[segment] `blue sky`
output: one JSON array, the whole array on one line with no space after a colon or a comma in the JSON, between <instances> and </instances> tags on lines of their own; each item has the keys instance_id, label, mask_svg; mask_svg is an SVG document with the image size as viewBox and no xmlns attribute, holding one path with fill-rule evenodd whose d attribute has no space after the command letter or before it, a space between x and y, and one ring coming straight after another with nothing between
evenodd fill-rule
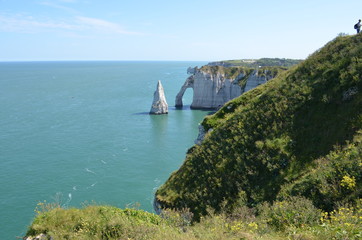
<instances>
[{"instance_id":1,"label":"blue sky","mask_svg":"<svg viewBox=\"0 0 362 240\"><path fill-rule=\"evenodd\" d=\"M355 34L353 26L362 15L360 1L343 0L261 0L257 1L231 0L184 0L180 1L164 0L0 0L0 61L36 61L59 60L193 60L210 61L234 59L272 57L303 59L334 38L340 33Z\"/></svg>"}]
</instances>

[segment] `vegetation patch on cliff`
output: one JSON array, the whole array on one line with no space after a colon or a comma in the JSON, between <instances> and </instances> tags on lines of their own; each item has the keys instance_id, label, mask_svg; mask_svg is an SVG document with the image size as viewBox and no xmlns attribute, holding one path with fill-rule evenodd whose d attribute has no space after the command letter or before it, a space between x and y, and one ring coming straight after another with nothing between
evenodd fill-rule
<instances>
[{"instance_id":1,"label":"vegetation patch on cliff","mask_svg":"<svg viewBox=\"0 0 362 240\"><path fill-rule=\"evenodd\" d=\"M36 236L42 233L54 239L155 239L155 236L162 236L162 232L166 232L171 235L180 232L168 220L164 219L157 215L139 210L133 209L121 209L110 206L88 206L82 209L64 209L59 206L55 205L50 206L44 203L40 203L37 209L38 214L28 229L27 236ZM40 212L38 209L42 209Z\"/></svg>"},{"instance_id":2,"label":"vegetation patch on cliff","mask_svg":"<svg viewBox=\"0 0 362 240\"><path fill-rule=\"evenodd\" d=\"M240 66L254 68L258 67L271 66L290 67L294 65L299 64L302 60L298 59L294 59L276 58L263 58L259 59L249 59L231 60L212 62L207 65L213 66L217 66L216 65L227 67L236 66Z\"/></svg>"},{"instance_id":3,"label":"vegetation patch on cliff","mask_svg":"<svg viewBox=\"0 0 362 240\"><path fill-rule=\"evenodd\" d=\"M217 75L218 74L223 75L228 79L233 79L237 78L241 74L245 76L245 75L249 75L253 70L253 69L246 67L231 67L215 66L203 65L200 70L204 72L209 73L213 75Z\"/></svg>"}]
</instances>

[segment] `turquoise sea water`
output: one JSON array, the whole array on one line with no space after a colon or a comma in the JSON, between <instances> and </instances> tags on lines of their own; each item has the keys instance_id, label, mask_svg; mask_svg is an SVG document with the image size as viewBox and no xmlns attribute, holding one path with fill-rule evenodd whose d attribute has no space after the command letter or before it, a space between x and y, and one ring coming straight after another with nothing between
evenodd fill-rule
<instances>
[{"instance_id":1,"label":"turquoise sea water","mask_svg":"<svg viewBox=\"0 0 362 240\"><path fill-rule=\"evenodd\" d=\"M188 66L202 66L206 62L16 62L4 63L0 65L0 239L13 239L24 234L34 215L34 210L38 202L59 202L65 207L80 207L85 203L94 201L100 204L108 204L123 208L128 204L139 203L141 209L152 211L153 192L183 163L187 149L192 146L197 134L198 124L208 112L204 111L190 110L187 106L182 110L177 110L173 107L176 95L187 77L186 70ZM169 114L158 116L148 114L158 79L162 81L169 107ZM192 90L187 90L184 99L184 104L190 105L192 98Z\"/></svg>"}]
</instances>

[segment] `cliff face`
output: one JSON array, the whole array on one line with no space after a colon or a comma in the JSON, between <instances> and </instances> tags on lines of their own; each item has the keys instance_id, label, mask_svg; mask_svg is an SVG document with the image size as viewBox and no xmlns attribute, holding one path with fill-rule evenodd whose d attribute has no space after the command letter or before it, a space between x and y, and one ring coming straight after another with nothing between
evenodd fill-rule
<instances>
[{"instance_id":1,"label":"cliff face","mask_svg":"<svg viewBox=\"0 0 362 240\"><path fill-rule=\"evenodd\" d=\"M274 77L266 70L261 76L258 71L251 68L239 67L208 66L204 66L201 68L189 68L187 73L192 74L186 80L176 97L175 104L176 107L183 107L182 97L188 88L193 88L193 100L191 106L194 109L215 109L219 108L229 101L239 96L243 93L269 80Z\"/></svg>"}]
</instances>

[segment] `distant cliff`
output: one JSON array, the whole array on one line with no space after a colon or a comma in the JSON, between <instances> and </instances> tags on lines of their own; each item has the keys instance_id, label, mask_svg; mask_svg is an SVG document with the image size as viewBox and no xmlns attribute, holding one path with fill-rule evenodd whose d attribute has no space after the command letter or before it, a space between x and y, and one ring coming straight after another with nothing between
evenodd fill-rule
<instances>
[{"instance_id":1,"label":"distant cliff","mask_svg":"<svg viewBox=\"0 0 362 240\"><path fill-rule=\"evenodd\" d=\"M194 109L215 109L219 108L229 101L239 96L243 93L277 76L282 71L286 70L286 68L280 67L270 67L252 68L239 66L233 67L226 67L218 65L207 65L200 68L189 68L187 73L191 74L186 80L176 97L175 102L175 107L182 107L183 103L182 98L186 90L189 88L193 88L193 100L191 106Z\"/></svg>"},{"instance_id":2,"label":"distant cliff","mask_svg":"<svg viewBox=\"0 0 362 240\"><path fill-rule=\"evenodd\" d=\"M286 67L290 67L300 63L303 60L297 59L276 58L262 58L260 59L247 59L231 60L212 62L208 63L209 66L225 66L223 67L239 66L255 68L260 67L264 67L268 66L269 67L273 66Z\"/></svg>"}]
</instances>

